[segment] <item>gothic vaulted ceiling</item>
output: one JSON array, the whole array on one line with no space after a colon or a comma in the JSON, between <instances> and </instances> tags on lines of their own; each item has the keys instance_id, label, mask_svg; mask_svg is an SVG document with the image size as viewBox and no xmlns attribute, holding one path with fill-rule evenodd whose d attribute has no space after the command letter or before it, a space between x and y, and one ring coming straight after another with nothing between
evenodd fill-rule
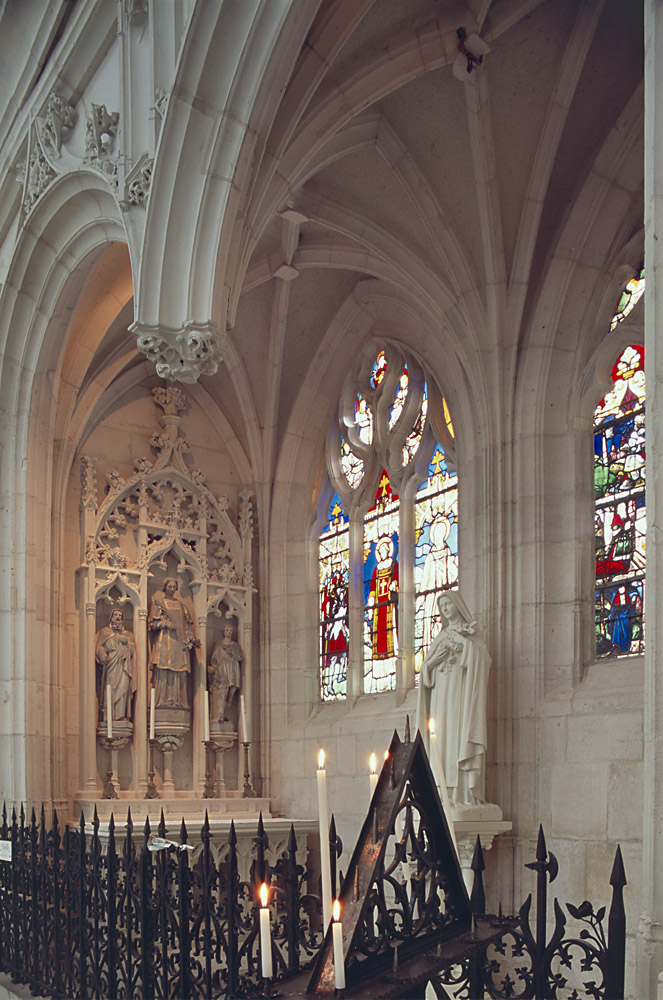
<instances>
[{"instance_id":1,"label":"gothic vaulted ceiling","mask_svg":"<svg viewBox=\"0 0 663 1000\"><path fill-rule=\"evenodd\" d=\"M408 314L457 360L460 377L479 377L489 389L490 372L472 376L478 356L516 356L546 323L539 311L557 260L574 260L596 275L615 266L642 224L642 4L635 0L332 0L312 13L298 57L268 74L269 92L259 95L264 119L255 127L259 137L236 177L237 194L231 239L225 239L217 270L217 290L229 332L229 356L215 377L203 379L235 415L236 432L266 473L292 418L301 389L317 363L316 378L339 386L349 360L346 354L334 365L334 339L349 322L348 303L374 302L374 313L398 325ZM459 52L458 28L480 37L490 51L468 72L468 59ZM598 307L605 288L592 277L584 290ZM250 442L250 426L261 429Z\"/></svg>"}]
</instances>

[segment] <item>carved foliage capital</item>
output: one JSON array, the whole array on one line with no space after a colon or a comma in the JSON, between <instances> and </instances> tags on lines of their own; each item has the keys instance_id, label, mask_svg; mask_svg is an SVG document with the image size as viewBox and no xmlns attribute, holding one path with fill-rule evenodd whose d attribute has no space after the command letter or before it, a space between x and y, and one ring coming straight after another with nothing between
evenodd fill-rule
<instances>
[{"instance_id":1,"label":"carved foliage capital","mask_svg":"<svg viewBox=\"0 0 663 1000\"><path fill-rule=\"evenodd\" d=\"M157 374L165 380L189 383L196 382L201 375L214 375L225 354L225 335L211 322L199 324L189 322L176 331L135 322L130 329L137 335L138 348L155 364Z\"/></svg>"}]
</instances>

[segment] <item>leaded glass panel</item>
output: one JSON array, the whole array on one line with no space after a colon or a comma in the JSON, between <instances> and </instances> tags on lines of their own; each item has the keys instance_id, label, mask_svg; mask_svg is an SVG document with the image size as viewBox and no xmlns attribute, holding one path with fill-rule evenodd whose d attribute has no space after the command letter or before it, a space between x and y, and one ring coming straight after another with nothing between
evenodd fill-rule
<instances>
[{"instance_id":1,"label":"leaded glass panel","mask_svg":"<svg viewBox=\"0 0 663 1000\"><path fill-rule=\"evenodd\" d=\"M612 319L610 328L611 332L631 311L635 306L644 292L645 284L645 271L643 262L638 273L625 286L621 294Z\"/></svg>"},{"instance_id":2,"label":"leaded glass panel","mask_svg":"<svg viewBox=\"0 0 663 1000\"><path fill-rule=\"evenodd\" d=\"M349 486L355 490L360 483L363 477L364 469L363 461L354 454L349 444L345 438L341 437L340 450L341 468Z\"/></svg>"},{"instance_id":3,"label":"leaded glass panel","mask_svg":"<svg viewBox=\"0 0 663 1000\"><path fill-rule=\"evenodd\" d=\"M364 593L364 689L366 693L375 693L393 689L395 685L398 650L399 520L399 498L392 490L388 474L383 470L376 493L374 505L364 517L364 562L363 571Z\"/></svg>"},{"instance_id":4,"label":"leaded glass panel","mask_svg":"<svg viewBox=\"0 0 663 1000\"><path fill-rule=\"evenodd\" d=\"M341 502L339 495L335 493L330 504L327 523L320 536L319 549L319 576L320 672L321 697L323 701L330 701L345 697L347 686L347 670L349 637L348 618L349 548L348 517Z\"/></svg>"},{"instance_id":5,"label":"leaded glass panel","mask_svg":"<svg viewBox=\"0 0 663 1000\"><path fill-rule=\"evenodd\" d=\"M437 443L428 468L428 477L421 485L417 493L415 507L415 565L414 569L415 591L415 671L419 671L424 656L441 623L438 616L437 600L441 591L458 586L458 500L457 475L448 469L443 448Z\"/></svg>"},{"instance_id":6,"label":"leaded glass panel","mask_svg":"<svg viewBox=\"0 0 663 1000\"><path fill-rule=\"evenodd\" d=\"M404 468L414 457L418 450L422 440L428 408L428 399L426 386L424 386L424 393L421 407L418 418L413 428L407 438L403 447L402 454L402 464Z\"/></svg>"},{"instance_id":7,"label":"leaded glass panel","mask_svg":"<svg viewBox=\"0 0 663 1000\"><path fill-rule=\"evenodd\" d=\"M639 345L631 345L622 352L612 372L614 386L595 409L595 460L596 630L596 652L599 657L620 656L644 652L644 590L646 551L645 452L645 393L644 348Z\"/></svg>"},{"instance_id":8,"label":"leaded glass panel","mask_svg":"<svg viewBox=\"0 0 663 1000\"><path fill-rule=\"evenodd\" d=\"M406 365L402 371L399 384L393 404L390 408L389 425L390 431L395 426L403 410L408 391L409 377Z\"/></svg>"}]
</instances>

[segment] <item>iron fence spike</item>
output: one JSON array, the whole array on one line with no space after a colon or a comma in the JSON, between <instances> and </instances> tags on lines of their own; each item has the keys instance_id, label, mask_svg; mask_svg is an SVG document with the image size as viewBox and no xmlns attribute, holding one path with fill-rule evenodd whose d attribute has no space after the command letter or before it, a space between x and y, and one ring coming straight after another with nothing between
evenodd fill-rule
<instances>
[{"instance_id":1,"label":"iron fence spike","mask_svg":"<svg viewBox=\"0 0 663 1000\"><path fill-rule=\"evenodd\" d=\"M620 844L617 846L610 878L610 885L614 887L624 887L627 883Z\"/></svg>"}]
</instances>

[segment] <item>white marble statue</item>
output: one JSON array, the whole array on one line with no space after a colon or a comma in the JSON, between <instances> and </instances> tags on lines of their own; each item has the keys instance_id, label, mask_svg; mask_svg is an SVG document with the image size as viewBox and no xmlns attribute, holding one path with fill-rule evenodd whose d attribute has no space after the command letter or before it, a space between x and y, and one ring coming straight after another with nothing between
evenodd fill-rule
<instances>
[{"instance_id":1,"label":"white marble statue","mask_svg":"<svg viewBox=\"0 0 663 1000\"><path fill-rule=\"evenodd\" d=\"M442 628L433 640L422 663L418 694L417 725L430 752L428 721L434 719L438 754L444 771L451 805L472 806L484 802L484 768L487 743L486 728L486 698L490 658L467 606L458 592L448 591L439 596L438 607L442 621ZM435 772L435 751L431 763Z\"/></svg>"}]
</instances>

